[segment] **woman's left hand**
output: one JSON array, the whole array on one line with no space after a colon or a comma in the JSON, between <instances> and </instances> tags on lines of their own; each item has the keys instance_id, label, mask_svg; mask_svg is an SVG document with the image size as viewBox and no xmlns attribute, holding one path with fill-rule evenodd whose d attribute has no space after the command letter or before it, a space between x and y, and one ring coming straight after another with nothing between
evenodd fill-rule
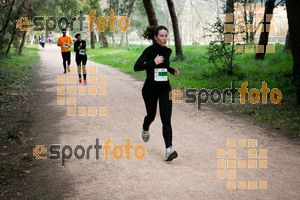
<instances>
[{"instance_id":1,"label":"woman's left hand","mask_svg":"<svg viewBox=\"0 0 300 200\"><path fill-rule=\"evenodd\" d=\"M177 69L175 69L174 74L174 76L178 76L179 74L179 70Z\"/></svg>"}]
</instances>

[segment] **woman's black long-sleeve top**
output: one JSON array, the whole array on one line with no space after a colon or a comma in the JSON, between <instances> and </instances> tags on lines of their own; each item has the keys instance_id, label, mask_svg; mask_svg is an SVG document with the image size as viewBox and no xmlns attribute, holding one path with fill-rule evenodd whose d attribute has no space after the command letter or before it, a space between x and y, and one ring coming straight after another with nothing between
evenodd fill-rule
<instances>
[{"instance_id":1,"label":"woman's black long-sleeve top","mask_svg":"<svg viewBox=\"0 0 300 200\"><path fill-rule=\"evenodd\" d=\"M161 46L155 42L154 43L154 44L146 48L142 54L138 59L135 64L134 69L135 71L139 71L146 70L147 77L145 81L145 85L148 86L165 85L169 85L169 80L167 81L155 81L154 78L154 74L155 68L167 68L168 72L169 72L174 75L174 69L169 66L170 64L169 59L172 52L171 48ZM156 65L154 61L154 60L157 55L165 57L163 63Z\"/></svg>"},{"instance_id":2,"label":"woman's black long-sleeve top","mask_svg":"<svg viewBox=\"0 0 300 200\"><path fill-rule=\"evenodd\" d=\"M85 50L86 48L86 41L84 40L79 41L77 40L74 44L74 52L76 52L76 56L80 55L80 56L86 56L86 53L85 55L81 55L79 54L79 49L77 48L81 45L79 44L82 43L82 46L79 48Z\"/></svg>"}]
</instances>

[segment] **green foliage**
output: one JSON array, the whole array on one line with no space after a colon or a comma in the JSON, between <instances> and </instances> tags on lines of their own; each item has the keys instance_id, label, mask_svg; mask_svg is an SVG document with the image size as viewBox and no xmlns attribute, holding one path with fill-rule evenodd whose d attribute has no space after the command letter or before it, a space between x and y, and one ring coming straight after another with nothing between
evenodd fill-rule
<instances>
[{"instance_id":1,"label":"green foliage","mask_svg":"<svg viewBox=\"0 0 300 200\"><path fill-rule=\"evenodd\" d=\"M233 75L222 73L207 59L208 55L208 46L183 46L183 50L185 53L185 60L178 60L173 52L170 59L171 61L170 66L176 68L180 71L180 75L177 77L170 76L170 81L174 87L216 88L224 89L231 86L231 82L234 81L236 86L240 86L243 82L248 81L248 88L256 88L260 89L262 85L262 81L266 81L269 88L279 88L283 93L284 97L295 95L295 88L292 82L292 56L290 53L282 54L283 45L276 45L276 54L267 54L264 61L254 59L254 54L247 53L235 55L235 64L241 66L235 70ZM146 47L145 45L133 45L126 47L121 47L102 49L97 49L89 50L89 55L96 55L88 59L123 69L125 72L141 78L145 77L143 72L134 72L133 67L136 61ZM175 51L175 46L170 46L174 53Z\"/></svg>"},{"instance_id":2,"label":"green foliage","mask_svg":"<svg viewBox=\"0 0 300 200\"><path fill-rule=\"evenodd\" d=\"M23 88L24 84L28 82L31 75L30 72L32 68L32 65L36 64L38 62L39 58L37 51L38 51L38 47L36 46L32 46L28 47L25 47L23 53L25 54L22 56L16 56L14 51L15 49L12 50L11 53L8 58L4 59L3 57L0 66L0 91L2 94L6 93L10 93L14 91L19 90Z\"/></svg>"},{"instance_id":3,"label":"green foliage","mask_svg":"<svg viewBox=\"0 0 300 200\"><path fill-rule=\"evenodd\" d=\"M227 44L225 43L224 24L220 19L216 19L218 20L213 24L211 24L209 29L208 29L212 34L211 36L215 37L216 39L210 42L209 46L208 47L208 58L209 62L213 63L215 68L220 72L232 76L239 66L233 62L235 56L234 47L234 42L233 45Z\"/></svg>"}]
</instances>

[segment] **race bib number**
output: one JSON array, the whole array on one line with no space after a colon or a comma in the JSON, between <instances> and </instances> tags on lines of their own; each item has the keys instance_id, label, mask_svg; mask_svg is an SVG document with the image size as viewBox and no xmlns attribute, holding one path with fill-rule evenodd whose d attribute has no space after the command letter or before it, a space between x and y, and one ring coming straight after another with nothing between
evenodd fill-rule
<instances>
[{"instance_id":1,"label":"race bib number","mask_svg":"<svg viewBox=\"0 0 300 200\"><path fill-rule=\"evenodd\" d=\"M69 47L69 44L67 43L63 43L63 47Z\"/></svg>"},{"instance_id":2,"label":"race bib number","mask_svg":"<svg viewBox=\"0 0 300 200\"><path fill-rule=\"evenodd\" d=\"M155 81L168 81L168 73L167 68L155 68L154 74L155 72L154 77Z\"/></svg>"},{"instance_id":3,"label":"race bib number","mask_svg":"<svg viewBox=\"0 0 300 200\"><path fill-rule=\"evenodd\" d=\"M81 55L85 55L85 50L81 49L79 51L80 56Z\"/></svg>"}]
</instances>

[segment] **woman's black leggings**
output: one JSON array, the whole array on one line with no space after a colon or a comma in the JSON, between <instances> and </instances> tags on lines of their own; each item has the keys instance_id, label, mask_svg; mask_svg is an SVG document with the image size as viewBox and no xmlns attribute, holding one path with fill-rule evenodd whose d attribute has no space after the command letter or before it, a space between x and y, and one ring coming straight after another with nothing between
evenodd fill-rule
<instances>
[{"instance_id":1,"label":"woman's black leggings","mask_svg":"<svg viewBox=\"0 0 300 200\"><path fill-rule=\"evenodd\" d=\"M171 122L172 104L172 100L169 100L169 92L171 91L171 87L170 86L166 87L154 87L144 86L142 90L142 95L145 103L147 114L144 119L143 128L146 132L149 128L150 124L154 121L156 114L157 106L157 102L159 99L159 105L160 115L163 126L162 130L166 148L173 145L172 144L172 131Z\"/></svg>"},{"instance_id":2,"label":"woman's black leggings","mask_svg":"<svg viewBox=\"0 0 300 200\"><path fill-rule=\"evenodd\" d=\"M87 56L85 55L78 55L77 54L76 59L77 66L80 66L82 62L82 67L83 66L86 65L87 60Z\"/></svg>"}]
</instances>

